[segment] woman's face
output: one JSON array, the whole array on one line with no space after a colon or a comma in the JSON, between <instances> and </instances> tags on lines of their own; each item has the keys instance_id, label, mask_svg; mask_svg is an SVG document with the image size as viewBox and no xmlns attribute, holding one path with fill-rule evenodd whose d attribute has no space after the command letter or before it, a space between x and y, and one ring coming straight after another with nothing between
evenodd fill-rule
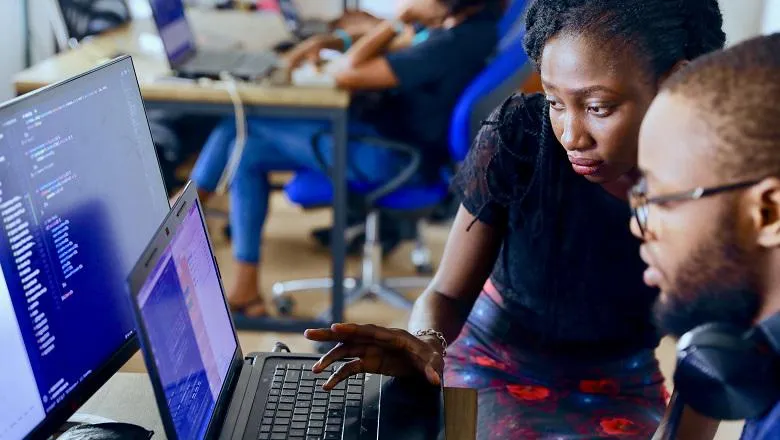
<instances>
[{"instance_id":1,"label":"woman's face","mask_svg":"<svg viewBox=\"0 0 780 440\"><path fill-rule=\"evenodd\" d=\"M562 35L551 38L545 45L540 63L541 79L548 102L551 125L556 137L565 149L574 171L593 182L604 183L612 182L636 168L638 135L642 119L657 91L657 83L649 80L646 72L642 70L643 63L625 54L614 51L603 45L594 44L585 37Z\"/></svg>"}]
</instances>

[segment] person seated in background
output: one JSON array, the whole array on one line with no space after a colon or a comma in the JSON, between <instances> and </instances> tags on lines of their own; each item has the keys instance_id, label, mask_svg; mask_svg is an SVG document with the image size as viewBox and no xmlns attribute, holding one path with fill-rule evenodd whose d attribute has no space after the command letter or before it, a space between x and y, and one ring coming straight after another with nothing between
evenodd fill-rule
<instances>
[{"instance_id":1,"label":"person seated in background","mask_svg":"<svg viewBox=\"0 0 780 440\"><path fill-rule=\"evenodd\" d=\"M402 10L399 19L381 22L357 42L343 32L333 35L314 37L292 51L288 58L290 68L294 69L307 60L318 58L320 50L327 48L345 51L344 61L334 76L338 88L354 92L373 91L379 99L374 105L351 109L348 132L353 136L381 136L420 147L423 157L423 169L438 170L448 157L447 132L451 114L459 96L485 66L497 43L497 23L499 16L491 0L411 0ZM321 169L329 164L333 142L328 122L308 120L248 118L246 144L230 187L230 221L234 257L237 264L236 278L227 295L232 310L251 316L262 316L266 311L259 290L259 271L261 234L268 206L269 187L267 172L283 170ZM236 136L235 121L231 117L218 125L205 144L191 175L205 204L217 187L232 151ZM348 146L348 179L378 185L396 176L407 165L408 157L399 152L351 140ZM412 42L412 24L435 25L424 41Z\"/></svg>"},{"instance_id":2,"label":"person seated in background","mask_svg":"<svg viewBox=\"0 0 780 440\"><path fill-rule=\"evenodd\" d=\"M648 111L640 131L638 164L644 177L631 195L635 214L631 230L645 242L641 248L642 257L649 266L644 275L645 283L662 291L655 305L656 319L661 329L678 337L693 329L708 323L730 324L736 328L747 330L764 320L777 319L780 312L780 123L780 33L747 41L723 51L696 60L666 82ZM780 439L780 406L780 401L761 418L747 421L742 439ZM678 438L713 438L718 422L687 424L684 414ZM699 422L707 420L689 411L688 416Z\"/></svg>"},{"instance_id":3,"label":"person seated in background","mask_svg":"<svg viewBox=\"0 0 780 440\"><path fill-rule=\"evenodd\" d=\"M654 351L660 339L650 315L658 291L642 284L643 263L638 254L640 243L627 227L631 215L628 194L637 179L637 142L641 122L662 81L687 61L723 47L725 40L718 0L535 0L526 14L524 48L540 72L545 94L510 96L485 122L455 180L463 202L452 227L439 268L429 288L416 300L407 330L339 323L327 329L307 330L307 339L341 342L314 367L317 372L341 358L359 358L344 364L325 385L328 389L350 375L365 371L396 375L417 375L439 385L443 374L445 385L479 389L478 438L562 439L606 437L649 438L660 424L666 404L663 380Z\"/></svg>"}]
</instances>

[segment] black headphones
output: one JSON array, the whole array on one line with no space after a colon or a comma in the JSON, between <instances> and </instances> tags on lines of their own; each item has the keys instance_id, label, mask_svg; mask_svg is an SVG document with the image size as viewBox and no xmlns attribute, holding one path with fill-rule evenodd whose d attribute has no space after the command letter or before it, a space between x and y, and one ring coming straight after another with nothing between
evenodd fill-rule
<instances>
[{"instance_id":1,"label":"black headphones","mask_svg":"<svg viewBox=\"0 0 780 440\"><path fill-rule=\"evenodd\" d=\"M760 322L756 327L747 331L730 325L719 323L705 324L690 331L681 337L677 346L677 365L674 377L675 389L683 402L701 414L717 420L736 420L757 418L769 411L780 399L780 312Z\"/></svg>"}]
</instances>

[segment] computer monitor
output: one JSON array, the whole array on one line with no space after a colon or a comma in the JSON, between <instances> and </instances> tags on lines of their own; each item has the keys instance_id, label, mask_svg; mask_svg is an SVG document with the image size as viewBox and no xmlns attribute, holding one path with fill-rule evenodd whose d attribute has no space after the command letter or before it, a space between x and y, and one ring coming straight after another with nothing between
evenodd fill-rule
<instances>
[{"instance_id":1,"label":"computer monitor","mask_svg":"<svg viewBox=\"0 0 780 440\"><path fill-rule=\"evenodd\" d=\"M84 74L17 99L0 106L0 352L3 358L0 368L0 439L41 438L55 430L138 350L132 308L125 281L134 264L170 208L131 59L127 55Z\"/></svg>"}]
</instances>

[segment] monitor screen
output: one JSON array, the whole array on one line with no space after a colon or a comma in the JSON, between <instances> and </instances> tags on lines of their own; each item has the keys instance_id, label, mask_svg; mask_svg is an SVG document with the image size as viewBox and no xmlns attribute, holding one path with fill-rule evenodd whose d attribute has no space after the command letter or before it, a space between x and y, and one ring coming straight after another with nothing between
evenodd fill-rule
<instances>
[{"instance_id":1,"label":"monitor screen","mask_svg":"<svg viewBox=\"0 0 780 440\"><path fill-rule=\"evenodd\" d=\"M0 352L4 358L0 383L0 439L21 439L63 411L73 413L73 399L85 399L82 391L105 372L108 362L130 343L135 344L133 312L124 280L169 209L164 186L132 63L127 57L86 74L11 102L0 108Z\"/></svg>"},{"instance_id":2,"label":"monitor screen","mask_svg":"<svg viewBox=\"0 0 780 440\"><path fill-rule=\"evenodd\" d=\"M157 375L168 405L168 410L178 437L182 439L200 439L204 437L213 414L237 347L230 316L226 304L204 224L197 204L193 204L180 224L139 290L136 299L145 338L149 345L144 348L154 362Z\"/></svg>"},{"instance_id":3,"label":"monitor screen","mask_svg":"<svg viewBox=\"0 0 780 440\"><path fill-rule=\"evenodd\" d=\"M286 24L291 32L295 32L299 30L300 26L300 18L299 13L295 4L293 0L278 0L279 4L279 8L283 18Z\"/></svg>"},{"instance_id":4,"label":"monitor screen","mask_svg":"<svg viewBox=\"0 0 780 440\"><path fill-rule=\"evenodd\" d=\"M184 6L181 0L150 0L150 4L155 22L167 56L171 64L175 66L186 60L196 49L194 36L187 20L185 13Z\"/></svg>"}]
</instances>

